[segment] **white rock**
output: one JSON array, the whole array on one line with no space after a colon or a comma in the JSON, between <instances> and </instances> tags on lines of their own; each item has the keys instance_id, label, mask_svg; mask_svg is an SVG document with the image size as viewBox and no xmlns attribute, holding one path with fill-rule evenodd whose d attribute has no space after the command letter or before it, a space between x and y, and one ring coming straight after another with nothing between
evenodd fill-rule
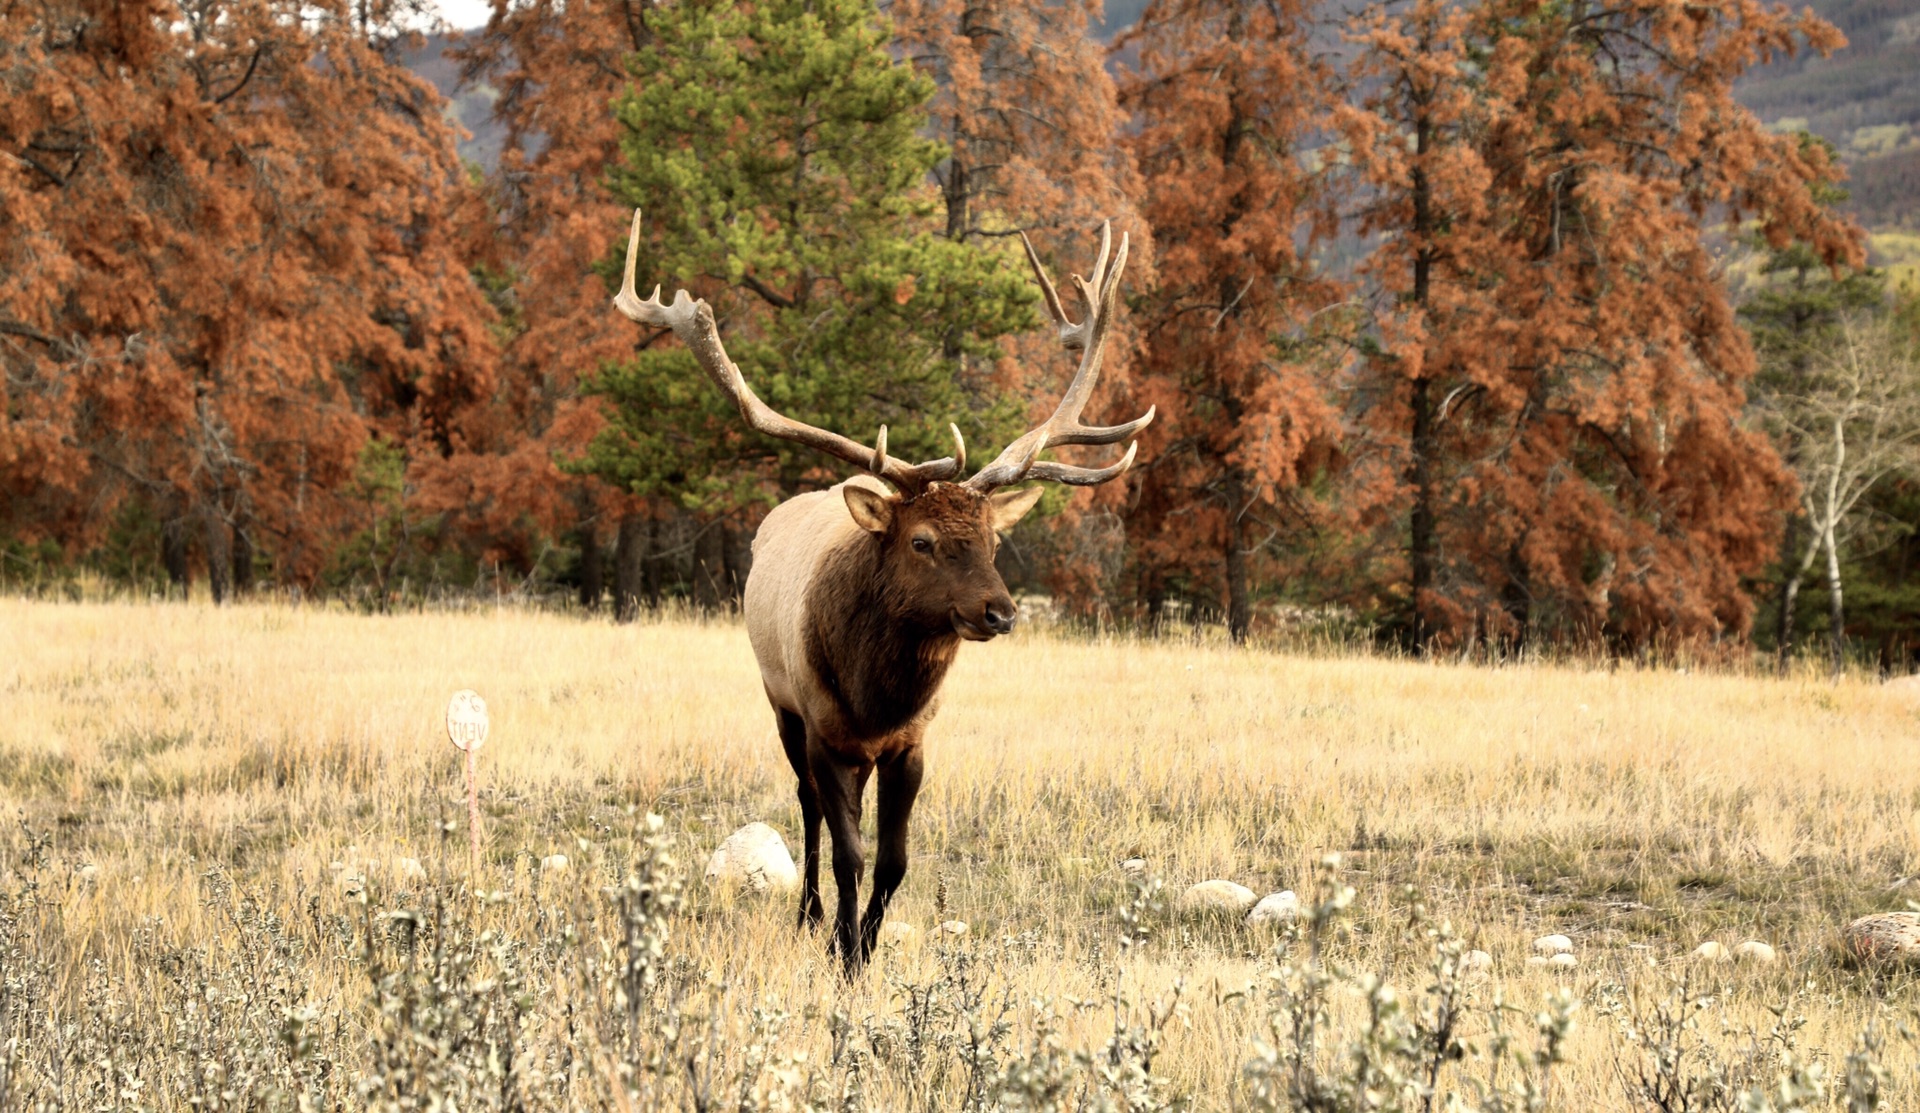
<instances>
[{"instance_id":1,"label":"white rock","mask_svg":"<svg viewBox=\"0 0 1920 1113\"><path fill-rule=\"evenodd\" d=\"M1561 952L1548 957L1547 964L1552 967L1569 969L1577 967L1578 963L1577 957L1569 952Z\"/></svg>"},{"instance_id":2,"label":"white rock","mask_svg":"<svg viewBox=\"0 0 1920 1113\"><path fill-rule=\"evenodd\" d=\"M417 858L407 857L396 857L392 863L393 872L403 881L425 881L428 877L428 872L422 863Z\"/></svg>"},{"instance_id":3,"label":"white rock","mask_svg":"<svg viewBox=\"0 0 1920 1113\"><path fill-rule=\"evenodd\" d=\"M570 868L570 863L566 855L558 853L541 858L540 863L542 873L557 873L564 872Z\"/></svg>"},{"instance_id":4,"label":"white rock","mask_svg":"<svg viewBox=\"0 0 1920 1113\"><path fill-rule=\"evenodd\" d=\"M1540 937L1533 941L1532 950L1539 955L1551 955L1571 952L1573 948L1573 942L1568 936L1561 934L1553 934Z\"/></svg>"},{"instance_id":5,"label":"white rock","mask_svg":"<svg viewBox=\"0 0 1920 1113\"><path fill-rule=\"evenodd\" d=\"M1530 968L1546 968L1548 964L1547 956L1533 955L1526 958L1526 966Z\"/></svg>"},{"instance_id":6,"label":"white rock","mask_svg":"<svg viewBox=\"0 0 1920 1113\"><path fill-rule=\"evenodd\" d=\"M100 871L96 864L87 864L77 871L78 876L83 882L91 884L97 881Z\"/></svg>"},{"instance_id":7,"label":"white rock","mask_svg":"<svg viewBox=\"0 0 1920 1113\"><path fill-rule=\"evenodd\" d=\"M1719 942L1710 940L1702 943L1692 951L1691 957L1701 961L1718 963L1727 961L1731 957L1726 947Z\"/></svg>"},{"instance_id":8,"label":"white rock","mask_svg":"<svg viewBox=\"0 0 1920 1113\"><path fill-rule=\"evenodd\" d=\"M1491 973L1493 962L1491 954L1485 951L1476 949L1466 952L1460 959L1458 968L1463 975L1474 976L1484 976Z\"/></svg>"},{"instance_id":9,"label":"white rock","mask_svg":"<svg viewBox=\"0 0 1920 1113\"><path fill-rule=\"evenodd\" d=\"M1755 940L1748 940L1738 945L1734 950L1735 956L1741 960L1765 964L1773 964L1776 960L1776 951L1771 945Z\"/></svg>"},{"instance_id":10,"label":"white rock","mask_svg":"<svg viewBox=\"0 0 1920 1113\"><path fill-rule=\"evenodd\" d=\"M705 873L709 881L735 886L754 892L762 892L770 888L791 889L798 885L799 875L787 846L778 831L763 822L753 822L739 829L722 842L709 859Z\"/></svg>"},{"instance_id":11,"label":"white rock","mask_svg":"<svg viewBox=\"0 0 1920 1113\"><path fill-rule=\"evenodd\" d=\"M1178 911L1192 915L1223 914L1238 918L1244 917L1256 902L1256 896L1250 889L1233 882L1215 879L1201 882L1190 887L1182 894L1177 903Z\"/></svg>"},{"instance_id":12,"label":"white rock","mask_svg":"<svg viewBox=\"0 0 1920 1113\"><path fill-rule=\"evenodd\" d=\"M1848 948L1856 958L1865 963L1920 963L1920 913L1908 911L1869 915L1852 921L1845 930L1844 937Z\"/></svg>"},{"instance_id":13,"label":"white rock","mask_svg":"<svg viewBox=\"0 0 1920 1113\"><path fill-rule=\"evenodd\" d=\"M1293 891L1287 890L1270 894L1260 899L1247 916L1247 924L1252 925L1272 923L1281 924L1293 921L1301 915L1300 902Z\"/></svg>"},{"instance_id":14,"label":"white rock","mask_svg":"<svg viewBox=\"0 0 1920 1113\"><path fill-rule=\"evenodd\" d=\"M956 937L965 936L970 931L969 926L966 922L957 920L949 920L941 923L938 928L944 934Z\"/></svg>"},{"instance_id":15,"label":"white rock","mask_svg":"<svg viewBox=\"0 0 1920 1113\"><path fill-rule=\"evenodd\" d=\"M903 921L891 920L883 923L877 935L877 941L881 946L894 947L903 947L911 944L917 939L918 931L912 924Z\"/></svg>"},{"instance_id":16,"label":"white rock","mask_svg":"<svg viewBox=\"0 0 1920 1113\"><path fill-rule=\"evenodd\" d=\"M1144 873L1147 867L1147 861L1141 857L1132 857L1125 860L1120 864L1120 868L1127 874L1136 875Z\"/></svg>"}]
</instances>

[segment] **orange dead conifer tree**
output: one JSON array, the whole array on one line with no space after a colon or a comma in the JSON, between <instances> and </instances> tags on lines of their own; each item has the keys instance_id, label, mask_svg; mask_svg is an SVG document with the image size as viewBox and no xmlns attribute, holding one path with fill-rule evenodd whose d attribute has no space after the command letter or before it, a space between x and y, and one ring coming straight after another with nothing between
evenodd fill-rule
<instances>
[{"instance_id":1,"label":"orange dead conifer tree","mask_svg":"<svg viewBox=\"0 0 1920 1113\"><path fill-rule=\"evenodd\" d=\"M1414 647L1425 649L1436 631L1458 626L1462 616L1447 588L1457 577L1438 567L1444 558L1437 539L1441 505L1457 487L1462 459L1442 451L1442 431L1462 401L1482 389L1473 375L1500 346L1490 293L1512 262L1487 203L1491 174L1475 141L1496 109L1476 83L1474 10L1442 0L1374 4L1349 18L1347 37L1355 46L1344 76L1353 97L1335 108L1335 123L1347 149L1339 186L1349 197L1355 232L1371 244L1357 270L1371 308L1348 398L1353 428L1343 489L1351 524L1362 539L1373 533L1382 538L1358 584L1370 609L1386 606L1386 622Z\"/></svg>"},{"instance_id":2,"label":"orange dead conifer tree","mask_svg":"<svg viewBox=\"0 0 1920 1113\"><path fill-rule=\"evenodd\" d=\"M949 150L935 173L942 194L947 237L956 240L1028 232L1047 255L1057 234L1077 235L1110 219L1121 225L1132 215L1134 178L1129 157L1113 143L1122 123L1113 83L1105 68L1105 51L1088 33L1101 8L1100 0L1077 0L1041 5L995 0L904 0L887 9L898 51L937 82L937 92L927 107L933 133Z\"/></svg>"},{"instance_id":3,"label":"orange dead conifer tree","mask_svg":"<svg viewBox=\"0 0 1920 1113\"><path fill-rule=\"evenodd\" d=\"M1363 269L1382 301L1376 350L1358 368L1361 423L1379 457L1371 499L1388 534L1404 540L1406 560L1387 575L1410 607L1412 641L1490 638L1511 647L1532 636L1603 641L1620 648L1744 633L1752 610L1740 578L1764 564L1790 485L1767 441L1738 422L1753 353L1735 321L1706 240L1710 225L1757 217L1769 238L1804 237L1838 260L1858 251L1855 235L1816 206L1811 187L1833 175L1818 153L1768 133L1731 98L1733 78L1771 51L1833 44L1831 27L1740 0L1680 10L1648 0L1609 6L1494 0L1463 12L1427 2L1375 9L1358 36L1357 86L1375 91L1341 118L1366 198L1363 230L1383 234Z\"/></svg>"},{"instance_id":4,"label":"orange dead conifer tree","mask_svg":"<svg viewBox=\"0 0 1920 1113\"><path fill-rule=\"evenodd\" d=\"M1128 147L1118 141L1124 120L1106 63L1106 49L1090 34L1103 9L1100 0L1037 4L1000 0L901 0L888 7L897 51L938 83L928 107L932 134L949 148L936 170L948 239L981 241L1025 232L1051 269L1061 274L1089 233L1108 220L1131 237L1129 280L1134 289L1150 289L1153 279L1151 236L1137 212L1139 182ZM1045 536L1056 597L1086 609L1101 601L1105 568L1119 556L1115 513L1127 500L1130 485L1116 482L1071 500L1061 513L1026 527ZM1005 355L995 366L968 367L962 383L979 397L1012 394L1036 420L1051 411L1064 372L1052 339L1025 330L1000 341ZM1108 345L1103 377L1109 395L1124 392L1138 337L1130 315L1122 315ZM1025 267L1010 244L1008 265Z\"/></svg>"},{"instance_id":5,"label":"orange dead conifer tree","mask_svg":"<svg viewBox=\"0 0 1920 1113\"><path fill-rule=\"evenodd\" d=\"M1792 483L1765 437L1739 423L1754 353L1738 325L1706 239L1710 225L1754 219L1770 241L1803 240L1831 261L1859 262L1859 231L1819 206L1814 187L1837 174L1820 150L1768 132L1732 98L1732 83L1746 68L1802 42L1824 50L1839 44L1838 32L1816 18L1741 0L1681 8L1651 0L1609 5L1493 0L1484 9L1481 33L1491 53L1486 89L1502 110L1488 129L1485 159L1493 169L1491 192L1513 263L1497 290L1496 318L1508 325L1484 347L1480 393L1465 406L1456 453L1469 460L1445 546L1463 554L1472 576L1461 592L1488 627L1522 639L1533 629L1602 639L1617 647L1745 634L1753 608L1741 580L1768 560Z\"/></svg>"},{"instance_id":6,"label":"orange dead conifer tree","mask_svg":"<svg viewBox=\"0 0 1920 1113\"><path fill-rule=\"evenodd\" d=\"M371 432L401 444L446 444L450 414L491 387L486 305L469 279L453 224L469 198L435 94L391 59L400 5L254 1L106 4L48 0L0 8L0 306L0 360L6 367L4 424L0 424L1 532L80 548L134 511L156 525L166 569L181 582L195 537L217 600L264 558L287 583L311 580L353 524L342 495Z\"/></svg>"},{"instance_id":7,"label":"orange dead conifer tree","mask_svg":"<svg viewBox=\"0 0 1920 1113\"><path fill-rule=\"evenodd\" d=\"M625 60L650 42L643 0L616 0L600 4L496 0L490 22L457 52L469 81L484 81L500 90L494 111L507 130L495 184L498 255L509 262L505 294L515 326L502 349L503 390L487 406L465 415L466 451L433 466L423 479L431 501L457 516L461 528L493 548L491 555L524 564L532 560L538 531L572 530L581 552L581 601L591 607L601 595L600 546L607 518L617 519L614 596L617 615L631 619L642 592L642 560L651 523L647 509L590 477L565 474L556 466L557 455L577 453L600 428L598 404L577 397L578 382L605 362L632 356L637 339L605 310L611 289L603 278L630 213L605 190L606 170L618 161L621 129L610 105L630 82Z\"/></svg>"},{"instance_id":8,"label":"orange dead conifer tree","mask_svg":"<svg viewBox=\"0 0 1920 1113\"><path fill-rule=\"evenodd\" d=\"M1296 510L1298 486L1336 441L1340 425L1321 376L1298 342L1311 312L1330 303L1338 293L1303 253L1302 242L1329 229L1302 141L1324 113L1328 74L1309 55L1305 3L1240 0L1154 0L1121 44L1139 49L1139 68L1122 79L1122 104L1136 116L1130 141L1145 182L1144 208L1155 238L1161 287L1145 314L1145 361L1135 370L1133 404L1156 404L1162 417L1142 444L1141 495L1129 522L1150 616L1176 576L1189 578L1194 596L1220 598L1232 638L1245 639L1252 621L1252 559Z\"/></svg>"}]
</instances>

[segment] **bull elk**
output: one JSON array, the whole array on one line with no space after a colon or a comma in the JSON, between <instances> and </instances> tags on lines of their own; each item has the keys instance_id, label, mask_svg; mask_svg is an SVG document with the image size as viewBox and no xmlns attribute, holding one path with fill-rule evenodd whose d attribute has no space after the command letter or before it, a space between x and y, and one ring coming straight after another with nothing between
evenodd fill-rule
<instances>
[{"instance_id":1,"label":"bull elk","mask_svg":"<svg viewBox=\"0 0 1920 1113\"><path fill-rule=\"evenodd\" d=\"M1130 439L1153 420L1154 411L1119 426L1087 426L1079 418L1094 389L1129 245L1125 234L1110 257L1110 228L1104 227L1091 281L1073 276L1089 314L1081 323L1071 321L1030 243L1021 237L1063 346L1081 350L1080 364L1052 417L1014 441L988 466L964 480L965 443L954 425L954 456L911 465L888 454L884 425L871 449L841 435L784 417L760 400L724 351L710 306L680 289L669 304L635 295L634 272L641 217L635 212L617 310L637 323L671 330L753 429L817 449L866 470L829 490L799 494L771 510L757 534L744 600L747 629L786 754L796 775L804 829L804 878L797 921L816 927L824 915L819 884L819 833L823 819L830 833L837 901L832 944L850 976L868 960L886 909L908 868L908 821L922 780L922 738L936 707L936 696L961 640L986 641L1013 630L1018 612L994 563L999 537L1034 507L1041 488L1005 489L1024 480L1047 480L1088 487L1115 479L1133 464L1137 443L1111 466L1096 469L1037 459L1044 449L1062 445L1107 445ZM854 918L864 858L860 829L865 785L877 769L878 832L873 891L863 919Z\"/></svg>"}]
</instances>

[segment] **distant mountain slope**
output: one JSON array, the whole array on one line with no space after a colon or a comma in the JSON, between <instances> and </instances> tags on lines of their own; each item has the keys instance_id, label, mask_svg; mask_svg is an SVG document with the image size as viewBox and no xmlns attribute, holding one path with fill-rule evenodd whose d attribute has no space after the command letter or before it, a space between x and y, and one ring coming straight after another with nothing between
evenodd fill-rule
<instances>
[{"instance_id":1,"label":"distant mountain slope","mask_svg":"<svg viewBox=\"0 0 1920 1113\"><path fill-rule=\"evenodd\" d=\"M438 91L450 100L448 112L470 135L459 143L460 156L490 172L497 166L505 135L504 129L492 118L492 108L499 92L483 82L461 90L459 63L445 53L455 43L451 35L437 34L425 37L418 48L404 52L403 61L409 70L433 84Z\"/></svg>"},{"instance_id":2,"label":"distant mountain slope","mask_svg":"<svg viewBox=\"0 0 1920 1113\"><path fill-rule=\"evenodd\" d=\"M1869 227L1920 227L1920 29L1920 5L1913 0L1810 0L1809 6L1848 36L1848 46L1829 57L1808 56L1758 69L1738 86L1740 100L1776 129L1807 129L1837 144L1851 171L1851 207Z\"/></svg>"}]
</instances>

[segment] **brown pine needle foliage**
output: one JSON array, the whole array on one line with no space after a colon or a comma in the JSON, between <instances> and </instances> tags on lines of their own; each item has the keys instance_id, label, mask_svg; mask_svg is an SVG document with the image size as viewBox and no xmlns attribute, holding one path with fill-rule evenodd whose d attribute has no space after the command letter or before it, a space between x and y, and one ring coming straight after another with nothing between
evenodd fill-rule
<instances>
[{"instance_id":1,"label":"brown pine needle foliage","mask_svg":"<svg viewBox=\"0 0 1920 1113\"><path fill-rule=\"evenodd\" d=\"M502 389L463 417L463 451L422 470L423 501L484 546L489 557L530 567L544 535L578 528L591 546L610 536L610 520L639 508L591 478L562 474L555 460L578 454L601 427L599 404L577 396L579 381L609 361L631 356L642 337L610 310L612 262L632 212L604 187L610 168L618 163L621 130L610 105L630 84L626 58L650 44L646 3L635 0L588 4L545 1L510 5L499 0L487 25L457 47L467 78L499 89L493 111L507 132L489 214L502 297L511 311L510 327L502 336Z\"/></svg>"},{"instance_id":2,"label":"brown pine needle foliage","mask_svg":"<svg viewBox=\"0 0 1920 1113\"><path fill-rule=\"evenodd\" d=\"M1339 113L1363 210L1361 229L1380 237L1364 271L1379 288L1374 350L1365 358L1357 408L1369 442L1353 482L1404 549L1381 573L1403 596L1409 640L1524 642L1541 637L1636 649L1662 641L1744 639L1753 607L1742 581L1767 563L1794 486L1770 443L1740 419L1755 361L1720 274L1711 237L1751 219L1770 242L1808 242L1830 263L1859 264L1860 231L1816 202L1838 172L1819 147L1769 133L1732 98L1733 79L1767 58L1802 48L1832 50L1838 33L1816 18L1738 1L1680 11L1663 3L1565 4L1499 0L1469 8L1435 3L1374 7L1349 33L1360 52L1352 73L1365 95Z\"/></svg>"},{"instance_id":3,"label":"brown pine needle foliage","mask_svg":"<svg viewBox=\"0 0 1920 1113\"><path fill-rule=\"evenodd\" d=\"M351 526L343 490L370 435L425 455L451 450L455 413L493 390L490 313L467 272L461 218L478 197L469 189L435 93L393 60L400 24L417 6L388 3L136 0L115 4L38 0L0 7L0 364L6 368L0 439L0 529L18 540L50 539L75 550L96 542L128 507L158 520L178 580L192 543L221 595L235 572L244 587L258 553L284 582L310 584Z\"/></svg>"},{"instance_id":4,"label":"brown pine needle foliage","mask_svg":"<svg viewBox=\"0 0 1920 1113\"><path fill-rule=\"evenodd\" d=\"M1331 71L1309 48L1308 4L1245 0L1154 0L1119 45L1138 51L1138 63L1122 80L1122 102L1138 121L1129 138L1145 182L1144 208L1156 238L1160 284L1148 303L1146 358L1136 377L1136 397L1159 407L1160 418L1143 438L1138 502L1128 522L1150 615L1172 579L1186 577L1217 602L1235 639L1245 638L1252 620L1252 563L1279 531L1303 525L1298 490L1334 450L1341 428L1323 368L1306 342L1313 314L1333 302L1339 292L1302 246L1333 231L1306 139L1330 106Z\"/></svg>"}]
</instances>

